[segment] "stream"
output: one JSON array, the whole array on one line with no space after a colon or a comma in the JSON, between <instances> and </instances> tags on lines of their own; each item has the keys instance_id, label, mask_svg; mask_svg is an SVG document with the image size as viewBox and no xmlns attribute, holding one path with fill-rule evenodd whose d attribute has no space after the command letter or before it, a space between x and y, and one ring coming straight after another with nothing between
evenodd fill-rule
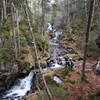
<instances>
[{"instance_id":1,"label":"stream","mask_svg":"<svg viewBox=\"0 0 100 100\"><path fill-rule=\"evenodd\" d=\"M31 93L32 89L32 84L33 86L32 82L33 83L32 81L34 76L34 71L33 70L28 74L29 75L24 78L16 80L15 84L9 89L3 93L0 97L0 100L24 100L22 99L26 94Z\"/></svg>"},{"instance_id":2,"label":"stream","mask_svg":"<svg viewBox=\"0 0 100 100\"><path fill-rule=\"evenodd\" d=\"M62 67L63 66L65 66L66 62L65 56L66 56L67 53L68 55L68 51L64 48L63 47L59 42L59 40L62 33L63 35L63 32L61 31L56 31L51 33L55 35L56 36L49 40L49 42L50 47L49 52L51 53L51 57L47 62L47 67L43 69L44 71L51 70ZM15 83L11 88L7 90L3 93L2 94L0 97L0 100L24 100L23 98L29 93L31 93L32 89L32 85L34 88L33 79L34 81L33 77L36 75L33 73L36 73L32 70L27 76L21 79L18 79ZM56 76L54 76L53 79L55 81L58 83L59 83L63 82ZM48 30L50 29L51 32L52 30L51 23L50 25L49 23Z\"/></svg>"}]
</instances>

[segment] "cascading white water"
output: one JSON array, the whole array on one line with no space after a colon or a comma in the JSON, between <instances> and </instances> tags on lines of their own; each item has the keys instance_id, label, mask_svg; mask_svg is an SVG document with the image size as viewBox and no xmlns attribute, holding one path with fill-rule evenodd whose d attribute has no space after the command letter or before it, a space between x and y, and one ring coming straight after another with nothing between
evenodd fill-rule
<instances>
[{"instance_id":1,"label":"cascading white water","mask_svg":"<svg viewBox=\"0 0 100 100\"><path fill-rule=\"evenodd\" d=\"M49 44L54 47L54 48L51 54L51 59L52 57L53 61L51 65L46 67L47 68L42 69L45 71L54 69L62 67L64 64L65 66L65 60L63 56L58 56L58 53L60 49L59 50L59 45L60 45L58 41L56 40L60 40L59 39L62 33L61 29L60 31L56 31L56 29L52 29L52 26L49 22L48 24L48 30L52 30L54 32L52 34L56 35L55 36L53 39L49 40ZM58 58L61 60L61 64L59 64ZM55 40L55 41L54 42L54 40ZM66 51L66 50L65 49L65 51Z\"/></svg>"},{"instance_id":2,"label":"cascading white water","mask_svg":"<svg viewBox=\"0 0 100 100\"><path fill-rule=\"evenodd\" d=\"M48 25L47 31L48 29L48 31L52 31L53 29L52 30L52 26L49 22Z\"/></svg>"},{"instance_id":3,"label":"cascading white water","mask_svg":"<svg viewBox=\"0 0 100 100\"><path fill-rule=\"evenodd\" d=\"M62 33L63 32L57 31L55 33L54 31L55 37L54 38L55 40L59 40L59 38Z\"/></svg>"},{"instance_id":4,"label":"cascading white water","mask_svg":"<svg viewBox=\"0 0 100 100\"><path fill-rule=\"evenodd\" d=\"M19 79L17 83L18 84L15 84L12 88L8 90L4 93L5 95L4 94L2 99L0 99L1 100L21 100L18 98L20 98L24 97L27 93L28 92L31 90L32 82L33 77L34 75L34 71L32 70L29 74L29 75L22 79Z\"/></svg>"}]
</instances>

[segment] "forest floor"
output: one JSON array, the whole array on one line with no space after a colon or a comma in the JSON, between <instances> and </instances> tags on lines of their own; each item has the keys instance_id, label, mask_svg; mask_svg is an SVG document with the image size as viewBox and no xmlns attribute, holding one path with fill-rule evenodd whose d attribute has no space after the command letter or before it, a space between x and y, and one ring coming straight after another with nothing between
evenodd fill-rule
<instances>
[{"instance_id":1,"label":"forest floor","mask_svg":"<svg viewBox=\"0 0 100 100\"><path fill-rule=\"evenodd\" d=\"M75 66L73 71L70 72L70 76L69 79L65 78L64 81L65 79L64 85L66 89L67 87L68 99L69 100L100 100L100 75L97 75L95 70L96 64L99 59L100 55L98 55L91 57L87 57L86 69L85 70L86 77L86 81L80 81L81 77L81 72L82 68L83 60L79 61L78 60L75 62ZM69 43L69 47L70 46L76 51L77 51L80 56L84 56L80 54L83 54L83 51L78 49L75 47L75 43ZM69 80L71 81L68 81Z\"/></svg>"},{"instance_id":2,"label":"forest floor","mask_svg":"<svg viewBox=\"0 0 100 100\"><path fill-rule=\"evenodd\" d=\"M81 76L83 60L76 60L75 65L72 71L69 72L68 75L63 73L64 74L62 77L61 72L62 70L64 73L64 69L65 71L67 70L62 67L62 68L51 71L48 72L48 70L45 74L45 76L55 76L53 75L59 76L60 79L63 80L63 83L59 84L61 89L62 86L64 89L65 90L60 89L63 91L58 92L56 89L58 88L52 87L52 86L50 82L48 85L51 85L49 88L53 89L52 90L52 94L57 94L54 96L54 100L100 100L100 75L97 75L95 70L96 64L99 59L100 55L96 56L91 57L87 57L86 69L85 70L86 80L84 81L81 80ZM76 49L75 43L71 43L71 41L69 41L69 43L65 41L62 41L63 43L61 43L65 45L65 47L67 46L72 48L77 52L80 57L83 56L83 51L78 49L77 47ZM33 96L34 94L29 95L29 98L32 97L32 99L33 100L42 100L37 98L36 93L35 96ZM48 100L46 97L45 100ZM27 99L27 100L31 100L31 99ZM64 44L64 43L68 43L66 44ZM62 97L65 96L64 98ZM48 79L47 82L48 83ZM67 99L66 97L67 95Z\"/></svg>"},{"instance_id":3,"label":"forest floor","mask_svg":"<svg viewBox=\"0 0 100 100\"><path fill-rule=\"evenodd\" d=\"M62 86L66 92L65 94L67 97L68 98L64 98L60 95L61 91L60 94L58 91L58 93L55 97L54 95L54 100L100 100L100 75L96 75L93 65L95 65L96 61L87 61L86 68L86 81L81 81L81 73L82 65L82 61L77 61L75 64L75 66L73 70L74 71L69 72L69 77L65 76L64 77L60 76L59 71L62 72L60 71L64 69L62 68L63 69L59 69L54 71L47 72L47 75L51 75L50 74L59 76L62 81L63 79L63 83L59 84L61 88ZM31 99L26 99L29 100L38 100L37 94L33 94L35 93L31 94L27 97L29 98L33 98ZM51 90L55 93L56 92L55 87L51 88L54 90ZM47 100L49 99L44 99Z\"/></svg>"},{"instance_id":4,"label":"forest floor","mask_svg":"<svg viewBox=\"0 0 100 100\"><path fill-rule=\"evenodd\" d=\"M64 69L62 68L63 69L59 69L54 71L47 72L47 75L51 75L50 74L54 75L58 75L60 78L61 80L62 78L63 82L62 84L59 84L65 89L67 97L66 99L65 98L63 99L62 96L61 98L59 93L58 95L54 97L54 100L96 100L100 100L100 75L96 75L95 68L95 66L93 65L95 65L97 60L92 58L90 60L90 57L87 61L86 66L86 72L85 70L86 77L86 81L81 81L81 77L82 63L84 61L80 60L82 61L76 61L75 66L73 70L74 71L69 72L69 77L65 76L65 77L60 76L59 71L62 72L60 71ZM37 100L38 96L37 98L36 94L32 93L34 94L29 95L29 98L33 98L32 99L33 100ZM54 92L57 90L53 91L55 90L52 91ZM30 99L28 99L28 100L32 100ZM44 99L47 100L49 99Z\"/></svg>"},{"instance_id":5,"label":"forest floor","mask_svg":"<svg viewBox=\"0 0 100 100\"><path fill-rule=\"evenodd\" d=\"M64 83L64 86L68 88L67 90L68 94L68 98L70 98L67 100L96 100L100 100L100 98L97 97L97 99L95 99L91 98L92 95L96 96L96 92L97 92L99 93L99 97L100 97L100 79L100 75L96 75L96 74L92 67L95 63L95 61L91 63L92 62L88 62L86 65L86 81L79 81L73 82L73 80L79 80L81 77L81 73L80 75L82 67L82 62L78 61L79 62L76 62L74 71L70 72L70 79L69 83L68 81ZM66 78L65 80L67 80ZM92 99L89 99L90 98Z\"/></svg>"}]
</instances>

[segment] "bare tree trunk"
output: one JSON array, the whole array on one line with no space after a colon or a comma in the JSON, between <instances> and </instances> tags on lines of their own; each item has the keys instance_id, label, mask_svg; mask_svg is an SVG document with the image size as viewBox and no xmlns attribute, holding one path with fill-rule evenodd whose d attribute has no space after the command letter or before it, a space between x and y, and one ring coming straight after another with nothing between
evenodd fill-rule
<instances>
[{"instance_id":1,"label":"bare tree trunk","mask_svg":"<svg viewBox=\"0 0 100 100\"><path fill-rule=\"evenodd\" d=\"M4 70L5 69L4 64L2 61L0 65L0 70Z\"/></svg>"},{"instance_id":2,"label":"bare tree trunk","mask_svg":"<svg viewBox=\"0 0 100 100\"><path fill-rule=\"evenodd\" d=\"M42 30L42 34L46 33L44 32L45 30L44 31L45 25L44 27L45 23L45 12L46 4L46 0L42 0L42 5L41 3L42 7L42 19L41 24Z\"/></svg>"},{"instance_id":3,"label":"bare tree trunk","mask_svg":"<svg viewBox=\"0 0 100 100\"><path fill-rule=\"evenodd\" d=\"M85 10L86 18L86 22L88 20L88 16L87 5L87 0L85 0Z\"/></svg>"},{"instance_id":4,"label":"bare tree trunk","mask_svg":"<svg viewBox=\"0 0 100 100\"><path fill-rule=\"evenodd\" d=\"M35 56L37 64L36 66L38 66L43 80L46 90L47 93L50 100L52 100L52 97L51 92L50 92L48 87L44 76L42 72L42 68L40 66L40 62L39 62L37 48L35 38L33 34L33 30L30 19L28 13L28 5L27 0L26 0L25 5L26 10L25 8L27 18L29 25L30 31L32 38L33 47L35 48L33 48L35 51Z\"/></svg>"},{"instance_id":5,"label":"bare tree trunk","mask_svg":"<svg viewBox=\"0 0 100 100\"><path fill-rule=\"evenodd\" d=\"M97 10L97 18L98 22L97 20L98 25L98 29L100 32L100 13L99 8L100 10L100 5L98 1L99 0L96 0Z\"/></svg>"},{"instance_id":6,"label":"bare tree trunk","mask_svg":"<svg viewBox=\"0 0 100 100\"><path fill-rule=\"evenodd\" d=\"M5 0L1 0L3 1L3 24L5 22L6 18L6 1Z\"/></svg>"},{"instance_id":7,"label":"bare tree trunk","mask_svg":"<svg viewBox=\"0 0 100 100\"><path fill-rule=\"evenodd\" d=\"M75 0L75 4L74 2L75 6L75 10L77 7L77 0Z\"/></svg>"},{"instance_id":8,"label":"bare tree trunk","mask_svg":"<svg viewBox=\"0 0 100 100\"><path fill-rule=\"evenodd\" d=\"M1 26L3 23L3 8L1 8Z\"/></svg>"},{"instance_id":9,"label":"bare tree trunk","mask_svg":"<svg viewBox=\"0 0 100 100\"><path fill-rule=\"evenodd\" d=\"M70 0L67 0L67 5L68 3L67 10L67 21L69 27L70 25L70 18L69 14L70 12L69 8Z\"/></svg>"},{"instance_id":10,"label":"bare tree trunk","mask_svg":"<svg viewBox=\"0 0 100 100\"><path fill-rule=\"evenodd\" d=\"M64 24L67 25L68 19L68 1L66 0L64 0L64 15L65 21L64 19Z\"/></svg>"},{"instance_id":11,"label":"bare tree trunk","mask_svg":"<svg viewBox=\"0 0 100 100\"><path fill-rule=\"evenodd\" d=\"M12 27L13 40L14 46L15 56L15 60L16 60L18 56L17 45L16 37L15 26L15 8L13 3L10 5L12 6L11 9L11 15Z\"/></svg>"},{"instance_id":12,"label":"bare tree trunk","mask_svg":"<svg viewBox=\"0 0 100 100\"><path fill-rule=\"evenodd\" d=\"M86 36L85 46L84 53L83 63L82 74L82 78L81 76L82 80L84 80L85 76L85 69L86 65L87 53L88 43L90 30L91 28L91 24L93 15L94 5L94 1L96 0L91 0L90 3L90 9L89 14L87 27Z\"/></svg>"},{"instance_id":13,"label":"bare tree trunk","mask_svg":"<svg viewBox=\"0 0 100 100\"><path fill-rule=\"evenodd\" d=\"M20 40L19 29L19 12L17 8L16 11L16 18L17 30L18 42L18 52L20 55L20 48L21 48L20 44Z\"/></svg>"}]
</instances>

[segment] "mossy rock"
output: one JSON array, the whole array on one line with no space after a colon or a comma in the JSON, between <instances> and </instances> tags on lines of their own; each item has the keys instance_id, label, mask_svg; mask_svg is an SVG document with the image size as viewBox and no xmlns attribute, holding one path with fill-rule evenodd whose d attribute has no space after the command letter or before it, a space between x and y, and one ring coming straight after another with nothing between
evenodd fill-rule
<instances>
[{"instance_id":1,"label":"mossy rock","mask_svg":"<svg viewBox=\"0 0 100 100\"><path fill-rule=\"evenodd\" d=\"M73 60L77 60L81 58L79 55L75 54L68 54L68 56L67 54L68 58L72 58Z\"/></svg>"}]
</instances>

